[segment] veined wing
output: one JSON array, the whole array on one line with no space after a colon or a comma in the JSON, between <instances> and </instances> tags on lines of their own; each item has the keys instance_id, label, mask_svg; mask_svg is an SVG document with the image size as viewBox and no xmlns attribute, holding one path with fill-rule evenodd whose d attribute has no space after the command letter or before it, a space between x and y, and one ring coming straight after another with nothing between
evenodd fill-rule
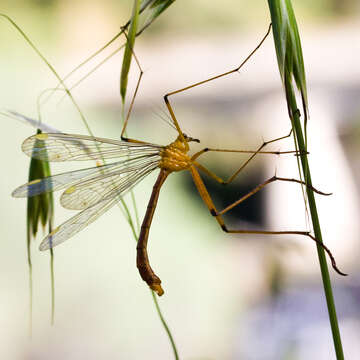
<instances>
[{"instance_id":1,"label":"veined wing","mask_svg":"<svg viewBox=\"0 0 360 360\"><path fill-rule=\"evenodd\" d=\"M113 206L117 201L119 195L123 195L157 167L154 162L152 165L137 172L132 173L132 176L125 178L125 181L106 195L104 193L102 198L98 201L93 200L93 204L87 207L76 215L72 217L64 223L59 226L46 236L40 245L39 250L46 250L56 246L70 238L78 232L94 221ZM86 186L84 189L90 190ZM81 195L79 198L84 199ZM97 184L96 181L93 185Z\"/></svg>"},{"instance_id":2,"label":"veined wing","mask_svg":"<svg viewBox=\"0 0 360 360\"><path fill-rule=\"evenodd\" d=\"M72 217L61 225L56 228L50 233L48 234L42 242L39 247L40 250L47 250L56 246L65 241L94 221L113 206L116 202L118 198L114 197L112 198L108 198L98 203L93 206L87 208L76 215Z\"/></svg>"},{"instance_id":3,"label":"veined wing","mask_svg":"<svg viewBox=\"0 0 360 360\"><path fill-rule=\"evenodd\" d=\"M95 178L80 182L68 188L62 195L60 200L61 204L64 208L76 210L81 210L94 205L102 200L119 195L123 196L147 175L158 167L160 158L157 156L140 159L136 162L132 161L126 166L111 172Z\"/></svg>"},{"instance_id":4,"label":"veined wing","mask_svg":"<svg viewBox=\"0 0 360 360\"><path fill-rule=\"evenodd\" d=\"M113 173L116 174L132 170L136 165L138 169L142 165L144 166L150 163L156 163L156 167L160 158L157 153L154 155L145 155L127 159L116 162L110 164L72 171L59 174L41 179L34 180L19 187L13 191L12 196L17 197L31 197L46 192L61 190L79 183L89 181L95 181Z\"/></svg>"},{"instance_id":5,"label":"veined wing","mask_svg":"<svg viewBox=\"0 0 360 360\"><path fill-rule=\"evenodd\" d=\"M87 160L97 160L115 158L127 158L141 155L158 153L164 146L147 143L134 143L89 136L58 133L42 133L31 136L23 142L22 147L23 152L29 156L40 160L56 162L62 161Z\"/></svg>"},{"instance_id":6,"label":"veined wing","mask_svg":"<svg viewBox=\"0 0 360 360\"><path fill-rule=\"evenodd\" d=\"M12 196L17 197L31 197L46 192L54 191L64 189L69 186L81 180L92 179L107 173L111 171L115 171L123 161L115 163L83 169L67 172L39 179L34 180L19 187L13 191Z\"/></svg>"}]
</instances>

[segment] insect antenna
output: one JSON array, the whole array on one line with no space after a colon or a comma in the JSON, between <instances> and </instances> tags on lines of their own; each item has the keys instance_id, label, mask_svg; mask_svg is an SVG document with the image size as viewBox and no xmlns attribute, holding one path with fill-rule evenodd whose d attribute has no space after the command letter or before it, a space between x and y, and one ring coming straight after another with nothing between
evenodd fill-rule
<instances>
[{"instance_id":1,"label":"insect antenna","mask_svg":"<svg viewBox=\"0 0 360 360\"><path fill-rule=\"evenodd\" d=\"M165 123L176 131L176 128L172 121L171 117L159 106L158 106L151 108L151 112L157 117Z\"/></svg>"}]
</instances>

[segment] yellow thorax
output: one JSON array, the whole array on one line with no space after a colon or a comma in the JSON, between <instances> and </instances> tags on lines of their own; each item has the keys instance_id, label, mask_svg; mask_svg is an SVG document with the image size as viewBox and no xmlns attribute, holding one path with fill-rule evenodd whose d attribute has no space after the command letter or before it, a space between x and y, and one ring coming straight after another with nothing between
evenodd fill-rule
<instances>
[{"instance_id":1,"label":"yellow thorax","mask_svg":"<svg viewBox=\"0 0 360 360\"><path fill-rule=\"evenodd\" d=\"M170 172L175 171L180 171L188 168L191 164L191 158L187 154L189 147L187 138L178 136L176 140L168 145L160 152L161 160L159 166L162 169L169 170Z\"/></svg>"}]
</instances>

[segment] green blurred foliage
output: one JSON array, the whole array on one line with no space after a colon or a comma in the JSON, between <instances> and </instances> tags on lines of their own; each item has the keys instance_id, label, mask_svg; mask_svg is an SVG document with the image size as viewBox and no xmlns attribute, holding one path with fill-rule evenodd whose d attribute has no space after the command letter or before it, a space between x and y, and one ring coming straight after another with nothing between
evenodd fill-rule
<instances>
[{"instance_id":1,"label":"green blurred foliage","mask_svg":"<svg viewBox=\"0 0 360 360\"><path fill-rule=\"evenodd\" d=\"M174 3L167 12L166 16L160 17L147 32L155 34L161 33L165 28L167 32L180 31L186 33L195 31L199 32L220 31L224 31L235 28L254 27L263 19L268 19L267 3L256 1L252 2L235 0L211 1L205 0L181 0ZM37 17L43 21L56 22L57 11L68 13L69 22L73 21L82 16L85 8L97 8L102 11L101 18L105 13L110 23L119 24L124 24L131 14L132 0L94 0L90 1L80 0L74 2L67 0L2 0L2 11L11 16L16 12L16 16L28 16L31 10L33 19ZM335 18L354 17L359 16L360 10L360 2L356 0L320 0L316 1L308 0L300 0L292 2L298 16L314 22L325 21ZM22 18L20 23L24 24Z\"/></svg>"}]
</instances>

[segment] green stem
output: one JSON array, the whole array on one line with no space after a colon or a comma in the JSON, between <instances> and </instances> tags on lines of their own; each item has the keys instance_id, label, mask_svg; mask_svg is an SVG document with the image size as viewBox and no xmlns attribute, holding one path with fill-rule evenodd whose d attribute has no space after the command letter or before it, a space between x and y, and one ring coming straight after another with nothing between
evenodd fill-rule
<instances>
[{"instance_id":1,"label":"green stem","mask_svg":"<svg viewBox=\"0 0 360 360\"><path fill-rule=\"evenodd\" d=\"M55 316L55 280L54 261L55 257L53 248L50 248L50 270L51 292L51 311L50 324L54 326ZM53 194L49 192L48 196L49 200L49 212L48 229L49 233L51 233L53 229L54 209L54 205ZM50 169L49 164L48 162L44 162L44 166L46 165L47 170L46 172L48 176L50 173ZM41 118L38 119L41 121Z\"/></svg>"},{"instance_id":2,"label":"green stem","mask_svg":"<svg viewBox=\"0 0 360 360\"><path fill-rule=\"evenodd\" d=\"M51 325L54 325L55 313L55 286L54 267L54 253L52 248L50 248L50 267L51 287Z\"/></svg>"},{"instance_id":3,"label":"green stem","mask_svg":"<svg viewBox=\"0 0 360 360\"><path fill-rule=\"evenodd\" d=\"M322 237L319 219L313 190L312 189L312 183L309 165L306 153L306 147L300 120L300 113L298 109L293 87L286 79L285 84L290 116L293 123L293 127L301 155L301 162L305 181L307 185L306 189L313 228L316 239L322 242ZM332 333L337 360L343 360L344 358L336 311L330 277L324 250L320 245L317 245L317 249L322 279L327 305Z\"/></svg>"},{"instance_id":4,"label":"green stem","mask_svg":"<svg viewBox=\"0 0 360 360\"><path fill-rule=\"evenodd\" d=\"M62 82L64 82L73 74L83 66L90 61L104 50L116 40L122 34L124 30L122 30L117 34L103 46L99 49L96 51L67 74L62 78ZM48 101L53 94L53 92L59 89L60 89L61 83L60 81L59 83L56 87L52 89L52 91L43 102L42 105ZM70 90L74 87L78 85L82 80L90 74L88 74L74 85L72 87ZM102 60L101 65L103 62Z\"/></svg>"},{"instance_id":5,"label":"green stem","mask_svg":"<svg viewBox=\"0 0 360 360\"><path fill-rule=\"evenodd\" d=\"M32 328L33 308L33 281L32 270L31 249L31 237L29 224L28 223L27 230L28 228L27 235L27 259L28 263L29 281L29 336L31 339L32 335Z\"/></svg>"},{"instance_id":6,"label":"green stem","mask_svg":"<svg viewBox=\"0 0 360 360\"><path fill-rule=\"evenodd\" d=\"M176 345L170 330L162 314L160 307L158 303L157 295L155 295L154 291L151 291L151 292L156 309L159 317L167 334L169 339L171 343L172 348L174 353L174 356L176 360L179 360L179 356L177 350Z\"/></svg>"},{"instance_id":7,"label":"green stem","mask_svg":"<svg viewBox=\"0 0 360 360\"><path fill-rule=\"evenodd\" d=\"M10 17L5 14L0 13L0 17L4 18L11 23L14 27L21 35L28 44L42 60L46 64L50 70L54 75L62 86L63 86L65 91L69 97L74 106L78 111L81 118L85 127L90 135L94 136L86 120L74 98L61 77L60 76L55 69L38 49L30 39L24 32Z\"/></svg>"}]
</instances>

